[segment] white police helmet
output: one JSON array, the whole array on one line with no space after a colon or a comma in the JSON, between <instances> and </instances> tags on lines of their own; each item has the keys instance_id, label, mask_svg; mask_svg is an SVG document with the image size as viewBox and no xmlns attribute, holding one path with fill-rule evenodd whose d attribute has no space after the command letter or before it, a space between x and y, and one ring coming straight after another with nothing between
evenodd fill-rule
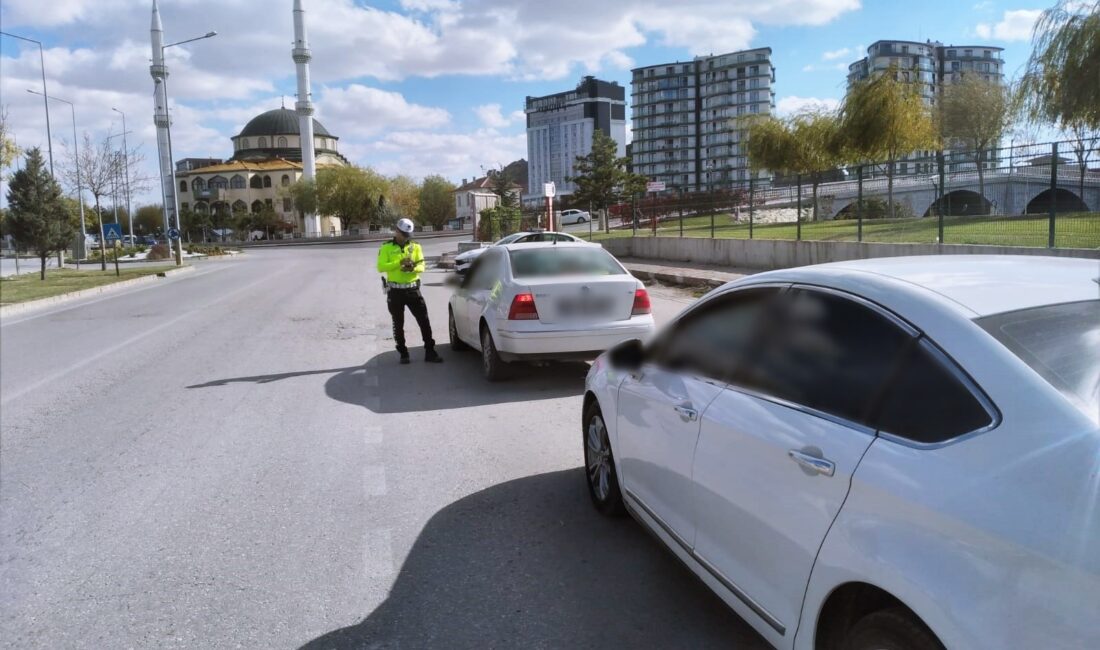
<instances>
[{"instance_id":1,"label":"white police helmet","mask_svg":"<svg viewBox=\"0 0 1100 650\"><path fill-rule=\"evenodd\" d=\"M414 224L411 219L406 218L402 218L397 221L396 228L400 231L406 234L412 234L414 230Z\"/></svg>"}]
</instances>

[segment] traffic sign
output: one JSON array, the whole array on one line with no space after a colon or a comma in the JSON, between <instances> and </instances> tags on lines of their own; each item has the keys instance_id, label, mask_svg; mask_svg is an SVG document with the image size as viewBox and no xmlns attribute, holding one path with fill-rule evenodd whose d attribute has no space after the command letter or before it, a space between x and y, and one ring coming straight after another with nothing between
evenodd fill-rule
<instances>
[{"instance_id":1,"label":"traffic sign","mask_svg":"<svg viewBox=\"0 0 1100 650\"><path fill-rule=\"evenodd\" d=\"M554 197L556 193L556 188L554 182L548 182L544 184L544 197Z\"/></svg>"},{"instance_id":2,"label":"traffic sign","mask_svg":"<svg viewBox=\"0 0 1100 650\"><path fill-rule=\"evenodd\" d=\"M168 230L168 236L171 240L175 240L179 239L180 235L179 230L173 227Z\"/></svg>"},{"instance_id":3,"label":"traffic sign","mask_svg":"<svg viewBox=\"0 0 1100 650\"><path fill-rule=\"evenodd\" d=\"M646 188L647 192L656 192L663 191L667 188L665 182L661 181L651 181L647 183Z\"/></svg>"},{"instance_id":4,"label":"traffic sign","mask_svg":"<svg viewBox=\"0 0 1100 650\"><path fill-rule=\"evenodd\" d=\"M111 243L122 241L122 227L121 223L103 223L104 235L106 242Z\"/></svg>"}]
</instances>

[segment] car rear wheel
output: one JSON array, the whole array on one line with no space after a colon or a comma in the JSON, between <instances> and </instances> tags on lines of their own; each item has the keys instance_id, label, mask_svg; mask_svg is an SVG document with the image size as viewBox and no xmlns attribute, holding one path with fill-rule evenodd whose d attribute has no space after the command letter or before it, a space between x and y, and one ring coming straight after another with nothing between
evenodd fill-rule
<instances>
[{"instance_id":1,"label":"car rear wheel","mask_svg":"<svg viewBox=\"0 0 1100 650\"><path fill-rule=\"evenodd\" d=\"M457 332L457 327L453 312L453 311L449 309L449 328L449 340L452 351L459 352L470 350L470 346L461 340Z\"/></svg>"},{"instance_id":2,"label":"car rear wheel","mask_svg":"<svg viewBox=\"0 0 1100 650\"><path fill-rule=\"evenodd\" d=\"M488 328L483 325L481 329L481 341L482 353L483 373L486 379L491 382L501 381L507 377L509 369L507 363L502 360L496 348L491 334Z\"/></svg>"},{"instance_id":3,"label":"car rear wheel","mask_svg":"<svg viewBox=\"0 0 1100 650\"><path fill-rule=\"evenodd\" d=\"M580 217L578 217L575 223L578 224L582 224L586 222L586 219L582 216Z\"/></svg>"},{"instance_id":4,"label":"car rear wheel","mask_svg":"<svg viewBox=\"0 0 1100 650\"><path fill-rule=\"evenodd\" d=\"M599 404L594 401L587 407L584 415L583 436L586 481L593 504L600 513L609 516L617 516L623 514L624 508L607 429Z\"/></svg>"},{"instance_id":5,"label":"car rear wheel","mask_svg":"<svg viewBox=\"0 0 1100 650\"><path fill-rule=\"evenodd\" d=\"M944 647L930 630L912 614L903 608L892 608L871 613L856 622L840 646L841 650L944 650Z\"/></svg>"}]
</instances>

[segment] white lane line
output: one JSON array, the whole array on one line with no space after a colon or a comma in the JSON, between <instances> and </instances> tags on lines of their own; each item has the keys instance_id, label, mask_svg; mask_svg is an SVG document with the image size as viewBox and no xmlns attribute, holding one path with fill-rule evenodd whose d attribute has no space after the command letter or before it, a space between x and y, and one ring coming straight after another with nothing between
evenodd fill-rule
<instances>
[{"instance_id":1,"label":"white lane line","mask_svg":"<svg viewBox=\"0 0 1100 650\"><path fill-rule=\"evenodd\" d=\"M364 535L364 578L368 581L379 581L388 579L393 575L394 565L392 543L392 534L390 528L380 528L366 531Z\"/></svg>"},{"instance_id":2,"label":"white lane line","mask_svg":"<svg viewBox=\"0 0 1100 650\"><path fill-rule=\"evenodd\" d=\"M0 406L13 402L24 395L56 381L61 378L103 358L111 355L132 345L137 342L172 326L198 313L202 313L214 305L227 300L264 282L269 282L280 273L260 278L256 281L225 294L221 294L218 298L199 307L191 309L169 320L113 345L47 376L6 395L0 401Z\"/></svg>"},{"instance_id":3,"label":"white lane line","mask_svg":"<svg viewBox=\"0 0 1100 650\"><path fill-rule=\"evenodd\" d=\"M365 467L363 471L363 483L365 496L372 497L384 496L387 492L385 470L384 466L378 465Z\"/></svg>"},{"instance_id":4,"label":"white lane line","mask_svg":"<svg viewBox=\"0 0 1100 650\"><path fill-rule=\"evenodd\" d=\"M7 327L43 317L55 315L74 309L91 305L116 298L131 295L159 287L163 287L165 283L149 283L151 284L137 286L131 289L110 293L98 298L83 300L77 300L70 304L52 308L48 307L25 316L6 319L0 323L0 327ZM179 278L172 277L166 278L171 284L191 278L197 278L232 267L224 265L185 274Z\"/></svg>"}]
</instances>

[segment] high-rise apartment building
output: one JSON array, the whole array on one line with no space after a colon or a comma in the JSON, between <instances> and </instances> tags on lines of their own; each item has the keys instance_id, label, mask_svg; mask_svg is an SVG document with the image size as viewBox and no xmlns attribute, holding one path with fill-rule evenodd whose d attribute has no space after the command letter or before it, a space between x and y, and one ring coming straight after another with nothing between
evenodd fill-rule
<instances>
[{"instance_id":1,"label":"high-rise apartment building","mask_svg":"<svg viewBox=\"0 0 1100 650\"><path fill-rule=\"evenodd\" d=\"M590 153L593 136L598 129L618 143L618 156L624 156L626 142L625 123L625 89L617 84L585 76L574 90L541 97L527 96L525 106L527 125L528 177L527 197L542 196L544 183L554 181L558 196L572 194L576 185L567 179L576 174L575 159Z\"/></svg>"},{"instance_id":2,"label":"high-rise apartment building","mask_svg":"<svg viewBox=\"0 0 1100 650\"><path fill-rule=\"evenodd\" d=\"M962 46L946 45L931 41L921 42L881 40L874 43L868 48L866 57L849 65L848 84L849 89L858 81L882 74L892 67L896 69L899 80L918 84L922 97L933 106L943 87L961 79L968 74L980 75L986 81L1004 82L1004 62L1002 56L1003 48L985 45Z\"/></svg>"},{"instance_id":3,"label":"high-rise apartment building","mask_svg":"<svg viewBox=\"0 0 1100 650\"><path fill-rule=\"evenodd\" d=\"M749 178L749 167L744 146L744 129L738 127L737 118L771 113L775 106L775 69L772 65L770 47L723 54L697 57L691 61L647 66L632 70L632 135L631 160L634 172L683 191L707 191L728 188Z\"/></svg>"}]
</instances>

